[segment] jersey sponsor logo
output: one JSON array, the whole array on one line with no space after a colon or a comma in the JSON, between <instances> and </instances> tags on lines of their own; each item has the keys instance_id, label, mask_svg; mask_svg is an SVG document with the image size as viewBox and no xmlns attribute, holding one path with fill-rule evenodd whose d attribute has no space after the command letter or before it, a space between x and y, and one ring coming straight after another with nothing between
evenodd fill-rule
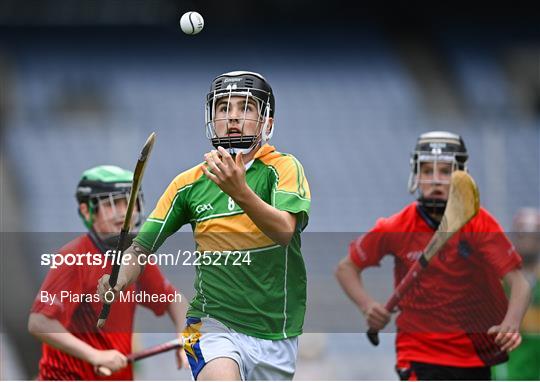
<instances>
[{"instance_id":1,"label":"jersey sponsor logo","mask_svg":"<svg viewBox=\"0 0 540 382\"><path fill-rule=\"evenodd\" d=\"M512 256L516 250L515 245L514 247L513 243L507 251L507 255L509 256Z\"/></svg>"},{"instance_id":2,"label":"jersey sponsor logo","mask_svg":"<svg viewBox=\"0 0 540 382\"><path fill-rule=\"evenodd\" d=\"M206 211L210 211L213 210L213 206L210 204L199 204L201 205L197 205L195 210L197 211L195 212L199 214Z\"/></svg>"},{"instance_id":3,"label":"jersey sponsor logo","mask_svg":"<svg viewBox=\"0 0 540 382\"><path fill-rule=\"evenodd\" d=\"M358 257L363 262L367 261L368 258L361 245L361 244L364 239L366 235L367 234L362 234L354 243Z\"/></svg>"},{"instance_id":4,"label":"jersey sponsor logo","mask_svg":"<svg viewBox=\"0 0 540 382\"><path fill-rule=\"evenodd\" d=\"M471 247L467 241L463 240L462 239L459 243L458 248L458 253L462 258L466 259L472 254L472 250Z\"/></svg>"},{"instance_id":5,"label":"jersey sponsor logo","mask_svg":"<svg viewBox=\"0 0 540 382\"><path fill-rule=\"evenodd\" d=\"M423 253L422 251L411 251L406 254L406 258L410 261L413 262L419 259L420 257Z\"/></svg>"}]
</instances>

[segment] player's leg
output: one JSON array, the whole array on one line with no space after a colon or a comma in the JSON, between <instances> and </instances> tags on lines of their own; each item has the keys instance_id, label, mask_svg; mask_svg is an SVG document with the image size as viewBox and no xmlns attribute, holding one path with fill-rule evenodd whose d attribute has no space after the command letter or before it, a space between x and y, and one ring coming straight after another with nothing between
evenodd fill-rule
<instances>
[{"instance_id":1,"label":"player's leg","mask_svg":"<svg viewBox=\"0 0 540 382\"><path fill-rule=\"evenodd\" d=\"M219 380L232 381L236 381L241 380L240 370L238 365L236 361L230 358L220 357L210 361L202 368L197 377L197 381L212 381Z\"/></svg>"},{"instance_id":2,"label":"player's leg","mask_svg":"<svg viewBox=\"0 0 540 382\"><path fill-rule=\"evenodd\" d=\"M184 346L194 380L242 380L244 376L240 352L232 337L232 331L216 320L209 318L201 318L203 319L188 317L185 332L183 333L184 341Z\"/></svg>"},{"instance_id":3,"label":"player's leg","mask_svg":"<svg viewBox=\"0 0 540 382\"><path fill-rule=\"evenodd\" d=\"M239 333L235 333L234 339L241 353L241 358L245 365L246 374L245 376L247 380L292 380L294 376L296 368L296 362L298 351L298 337L280 340L266 340L249 336Z\"/></svg>"}]
</instances>

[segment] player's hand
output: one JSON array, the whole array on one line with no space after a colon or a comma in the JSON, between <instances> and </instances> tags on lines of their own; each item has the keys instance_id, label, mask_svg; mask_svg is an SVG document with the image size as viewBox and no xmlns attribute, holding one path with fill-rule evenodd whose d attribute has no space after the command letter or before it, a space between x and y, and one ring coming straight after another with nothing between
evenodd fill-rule
<instances>
[{"instance_id":1,"label":"player's hand","mask_svg":"<svg viewBox=\"0 0 540 382\"><path fill-rule=\"evenodd\" d=\"M189 368L189 364L187 356L185 350L182 348L178 348L175 353L176 362L177 366L178 369L185 368Z\"/></svg>"},{"instance_id":2,"label":"player's hand","mask_svg":"<svg viewBox=\"0 0 540 382\"><path fill-rule=\"evenodd\" d=\"M205 160L208 166L202 166L203 171L208 178L218 185L220 189L234 199L236 195L245 191L248 186L245 177L245 172L246 172L243 160L242 153L237 153L234 159L232 157L221 145L218 150L214 150L204 155Z\"/></svg>"},{"instance_id":3,"label":"player's hand","mask_svg":"<svg viewBox=\"0 0 540 382\"><path fill-rule=\"evenodd\" d=\"M368 306L363 312L369 327L378 331L382 330L389 322L391 318L391 313L381 304L375 301L368 305Z\"/></svg>"},{"instance_id":4,"label":"player's hand","mask_svg":"<svg viewBox=\"0 0 540 382\"><path fill-rule=\"evenodd\" d=\"M116 350L96 350L91 360L92 365L94 366L94 370L98 375L103 376L108 376L112 373L124 368L128 365L128 361L127 357L123 354Z\"/></svg>"},{"instance_id":5,"label":"player's hand","mask_svg":"<svg viewBox=\"0 0 540 382\"><path fill-rule=\"evenodd\" d=\"M114 288L111 288L109 283L110 275L105 274L98 280L97 293L99 296L101 302L105 303L110 304L118 298L119 292L123 290L127 283L124 278L119 275L117 282Z\"/></svg>"},{"instance_id":6,"label":"player's hand","mask_svg":"<svg viewBox=\"0 0 540 382\"><path fill-rule=\"evenodd\" d=\"M521 343L522 339L519 330L519 325L514 324L503 321L500 325L493 326L488 330L488 334L495 336L494 340L496 344L500 347L502 351L510 352L517 348Z\"/></svg>"}]
</instances>

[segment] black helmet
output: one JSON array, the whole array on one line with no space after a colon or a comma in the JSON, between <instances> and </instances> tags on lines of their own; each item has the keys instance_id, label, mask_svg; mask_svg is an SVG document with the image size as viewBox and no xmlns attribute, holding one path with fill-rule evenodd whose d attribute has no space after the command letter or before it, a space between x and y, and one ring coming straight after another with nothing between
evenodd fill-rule
<instances>
[{"instance_id":1,"label":"black helmet","mask_svg":"<svg viewBox=\"0 0 540 382\"><path fill-rule=\"evenodd\" d=\"M418 186L416 179L419 169L420 163L424 161L442 161L454 163L455 169L466 170L466 163L468 159L468 153L464 142L461 136L450 132L442 131L432 131L420 135L417 140L414 151L411 153L410 166L411 171L409 181L409 190L411 193L415 192Z\"/></svg>"},{"instance_id":2,"label":"black helmet","mask_svg":"<svg viewBox=\"0 0 540 382\"><path fill-rule=\"evenodd\" d=\"M257 73L246 71L235 71L221 74L213 80L208 94L206 98L206 110L205 117L206 135L211 141L214 147L222 146L226 148L230 149L234 152L238 151L249 152L261 141L264 143L270 139L273 132L273 128L267 133L269 118L273 118L275 113L275 99L272 89L270 85L263 76ZM238 96L254 99L258 105L259 121L259 129L256 135L249 136L241 134L239 137L218 137L215 130L214 121L215 104L218 98Z\"/></svg>"}]
</instances>

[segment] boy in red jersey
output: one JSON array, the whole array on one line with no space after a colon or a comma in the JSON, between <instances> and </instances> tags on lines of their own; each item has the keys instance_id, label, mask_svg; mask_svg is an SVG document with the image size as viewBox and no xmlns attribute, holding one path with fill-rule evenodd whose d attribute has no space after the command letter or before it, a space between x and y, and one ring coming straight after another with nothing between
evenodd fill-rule
<instances>
[{"instance_id":1,"label":"boy in red jersey","mask_svg":"<svg viewBox=\"0 0 540 382\"><path fill-rule=\"evenodd\" d=\"M540 380L540 210L532 207L526 207L518 210L513 219L512 231L514 243L523 260L523 272L531 286L532 294L531 303L523 319L521 328L522 342L519 348L513 353L507 363L498 365L492 369L494 379L501 380Z\"/></svg>"},{"instance_id":2,"label":"boy in red jersey","mask_svg":"<svg viewBox=\"0 0 540 382\"><path fill-rule=\"evenodd\" d=\"M396 319L397 331L396 345L397 355L397 372L402 380L482 380L491 379L489 366L506 361L508 353L520 344L519 327L528 303L530 291L528 284L520 270L521 259L497 222L485 209L481 208L479 213L455 235L430 263L426 271L403 297L399 304L400 313ZM436 230L444 212L449 192L451 172L458 169L466 170L467 152L461 136L446 132L431 132L420 135L411 159L410 193L419 192L419 199L391 217L379 219L371 230L351 243L348 256L341 261L336 271L336 276L347 295L362 311L370 328L382 330L390 320L390 313L367 293L360 275L365 268L378 265L383 256L390 253L395 259L395 285L399 283L422 252ZM512 289L510 301L506 300L500 279L506 280Z\"/></svg>"},{"instance_id":3,"label":"boy in red jersey","mask_svg":"<svg viewBox=\"0 0 540 382\"><path fill-rule=\"evenodd\" d=\"M137 303L131 300L115 303L105 329L96 329L95 324L102 305L95 293L96 281L106 273L110 273L112 267L110 260L105 267L93 261L104 261L106 252L114 249L125 215L133 174L116 166L98 166L84 172L77 188L77 198L79 205L79 213L89 232L66 244L58 253L68 260L69 254L89 254L93 257L83 257L81 264L52 266L32 307L28 325L29 331L43 342L43 354L39 366L39 380L93 380L104 379L133 380L132 366L128 365L126 355L131 353L134 314ZM142 276L131 290L170 296L179 296L175 289L161 273L157 266L147 265ZM180 333L185 315L185 303L178 298L172 302L143 302L142 304L159 316L167 312ZM98 366L104 366L114 372L110 378L106 378L98 373ZM140 197L132 221L138 224L143 201ZM182 364L185 354L177 352L178 366Z\"/></svg>"}]
</instances>

